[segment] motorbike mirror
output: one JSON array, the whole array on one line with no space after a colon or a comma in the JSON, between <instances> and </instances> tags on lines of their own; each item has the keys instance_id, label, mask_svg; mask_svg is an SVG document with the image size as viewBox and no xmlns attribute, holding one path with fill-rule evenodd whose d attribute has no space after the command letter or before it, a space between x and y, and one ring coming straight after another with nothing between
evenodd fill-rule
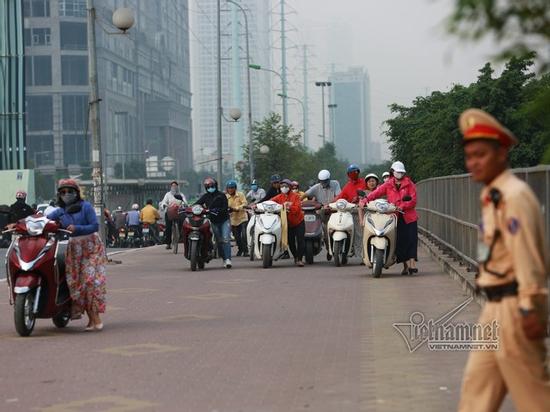
<instances>
[{"instance_id":1,"label":"motorbike mirror","mask_svg":"<svg viewBox=\"0 0 550 412\"><path fill-rule=\"evenodd\" d=\"M363 197L366 195L366 192L362 190L357 190L357 195Z\"/></svg>"},{"instance_id":2,"label":"motorbike mirror","mask_svg":"<svg viewBox=\"0 0 550 412\"><path fill-rule=\"evenodd\" d=\"M404 201L411 201L412 199L412 197L408 195L405 196L401 199Z\"/></svg>"}]
</instances>

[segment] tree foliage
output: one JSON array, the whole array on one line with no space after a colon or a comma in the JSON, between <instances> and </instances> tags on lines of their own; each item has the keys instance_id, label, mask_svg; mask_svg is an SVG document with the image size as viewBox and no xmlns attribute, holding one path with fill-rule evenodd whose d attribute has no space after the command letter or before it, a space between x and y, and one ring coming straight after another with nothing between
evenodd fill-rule
<instances>
[{"instance_id":1,"label":"tree foliage","mask_svg":"<svg viewBox=\"0 0 550 412\"><path fill-rule=\"evenodd\" d=\"M533 166L544 160L543 154L550 143L550 74L536 78L532 72L534 55L530 55L520 58L511 58L500 77L495 77L491 66L488 62L479 72L478 80L468 86L456 85L448 92L437 91L428 96L415 99L410 107L395 105L390 106L394 117L386 122L388 126L387 133L393 158L404 162L409 172L417 179L465 172L460 132L456 123L461 112L470 107L477 107L490 113L513 132L520 139L520 144L511 151L511 162L513 167ZM550 161L550 149L547 155Z\"/></svg>"},{"instance_id":2,"label":"tree foliage","mask_svg":"<svg viewBox=\"0 0 550 412\"><path fill-rule=\"evenodd\" d=\"M455 0L454 10L449 19L449 31L468 39L476 40L491 34L499 41L506 45L500 57L506 59L513 56L517 57L529 52L547 47L550 41L550 1L546 0ZM549 66L550 60L539 55L543 68Z\"/></svg>"},{"instance_id":3,"label":"tree foliage","mask_svg":"<svg viewBox=\"0 0 550 412\"><path fill-rule=\"evenodd\" d=\"M310 181L316 181L319 169L329 169L334 179L344 179L346 170L346 164L337 159L334 145L327 144L315 152L311 152L301 143L303 139L301 133L296 133L292 127L283 125L279 114L272 113L262 121L254 123L252 148L255 161L255 177L262 185L267 186L271 175L278 174L284 178L288 178L299 181L302 187L306 187ZM249 145L244 145L244 161L238 164L238 170L241 180L249 185L250 179L249 153L251 149ZM268 153L262 153L260 149L263 145L270 149Z\"/></svg>"}]
</instances>

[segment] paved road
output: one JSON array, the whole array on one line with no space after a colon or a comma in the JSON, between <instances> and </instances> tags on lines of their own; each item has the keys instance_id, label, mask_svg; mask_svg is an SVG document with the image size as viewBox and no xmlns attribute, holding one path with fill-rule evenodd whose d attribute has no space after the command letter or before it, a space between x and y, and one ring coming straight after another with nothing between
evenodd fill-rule
<instances>
[{"instance_id":1,"label":"paved road","mask_svg":"<svg viewBox=\"0 0 550 412\"><path fill-rule=\"evenodd\" d=\"M421 275L415 278L399 276L397 267L380 279L364 277L365 268L355 264L345 268L335 268L325 262L301 269L293 267L288 260L275 263L275 268L265 270L243 258L235 258L233 270L223 270L219 261L211 263L204 272L190 272L183 257L168 253L161 246L117 255L123 264L109 266L109 305L103 332L83 333L84 321L76 321L63 330L56 330L48 320L40 320L32 338L17 338L12 323L12 311L5 301L0 301L0 348L2 366L0 370L0 411L93 411L274 412L305 411L327 412L368 411L443 411L456 409L466 352L433 352L424 346L412 353L391 324L398 322L408 322L411 312L422 311L426 317L437 318L467 299L459 287L423 252L420 259ZM480 308L471 302L454 320L473 322ZM0 296L7 296L4 282L0 287Z\"/></svg>"}]
</instances>

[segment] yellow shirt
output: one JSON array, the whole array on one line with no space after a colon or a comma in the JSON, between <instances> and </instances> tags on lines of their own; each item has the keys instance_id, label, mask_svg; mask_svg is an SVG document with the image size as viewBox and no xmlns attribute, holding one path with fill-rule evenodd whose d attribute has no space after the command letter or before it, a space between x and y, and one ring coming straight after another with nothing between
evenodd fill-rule
<instances>
[{"instance_id":1,"label":"yellow shirt","mask_svg":"<svg viewBox=\"0 0 550 412\"><path fill-rule=\"evenodd\" d=\"M530 187L507 169L481 191L482 219L480 238L480 272L477 282L480 287L495 286L514 281L518 282L519 301L520 307L528 309L533 306L533 297L549 293L546 286L547 278L548 258L544 235L544 223L540 204ZM500 193L500 200L496 209L491 197L491 189L497 189ZM492 243L494 242L490 259L486 262ZM498 229L500 236L496 235Z\"/></svg>"},{"instance_id":2,"label":"yellow shirt","mask_svg":"<svg viewBox=\"0 0 550 412\"><path fill-rule=\"evenodd\" d=\"M145 223L151 224L155 224L158 219L160 219L160 216L158 211L151 205L147 205L141 210L140 215L140 220Z\"/></svg>"},{"instance_id":3,"label":"yellow shirt","mask_svg":"<svg viewBox=\"0 0 550 412\"><path fill-rule=\"evenodd\" d=\"M236 193L232 196L226 193L229 208L235 210L230 213L231 226L238 226L244 222L248 221L248 216L244 208L248 204L245 195L241 192L234 192Z\"/></svg>"}]
</instances>

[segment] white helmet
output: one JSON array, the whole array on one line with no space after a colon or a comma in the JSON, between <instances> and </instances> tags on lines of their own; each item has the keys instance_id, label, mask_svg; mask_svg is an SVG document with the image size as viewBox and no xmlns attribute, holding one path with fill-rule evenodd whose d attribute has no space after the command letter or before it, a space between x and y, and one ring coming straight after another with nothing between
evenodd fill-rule
<instances>
[{"instance_id":1,"label":"white helmet","mask_svg":"<svg viewBox=\"0 0 550 412\"><path fill-rule=\"evenodd\" d=\"M406 171L405 167L403 163L399 161L397 161L392 164L391 169L392 169L396 172L401 173L406 173Z\"/></svg>"},{"instance_id":2,"label":"white helmet","mask_svg":"<svg viewBox=\"0 0 550 412\"><path fill-rule=\"evenodd\" d=\"M383 180L385 177L389 177L390 175L390 173L386 171L386 173L385 171L382 175Z\"/></svg>"},{"instance_id":3,"label":"white helmet","mask_svg":"<svg viewBox=\"0 0 550 412\"><path fill-rule=\"evenodd\" d=\"M139 209L139 205L136 203L135 202L132 206L133 211L134 210L138 210Z\"/></svg>"},{"instance_id":4,"label":"white helmet","mask_svg":"<svg viewBox=\"0 0 550 412\"><path fill-rule=\"evenodd\" d=\"M325 169L322 169L318 174L318 180L322 181L327 180L329 180L331 176L329 171Z\"/></svg>"},{"instance_id":5,"label":"white helmet","mask_svg":"<svg viewBox=\"0 0 550 412\"><path fill-rule=\"evenodd\" d=\"M365 180L366 181L371 178L375 178L378 182L379 181L379 177L374 173L368 173L370 174L366 175Z\"/></svg>"}]
</instances>

